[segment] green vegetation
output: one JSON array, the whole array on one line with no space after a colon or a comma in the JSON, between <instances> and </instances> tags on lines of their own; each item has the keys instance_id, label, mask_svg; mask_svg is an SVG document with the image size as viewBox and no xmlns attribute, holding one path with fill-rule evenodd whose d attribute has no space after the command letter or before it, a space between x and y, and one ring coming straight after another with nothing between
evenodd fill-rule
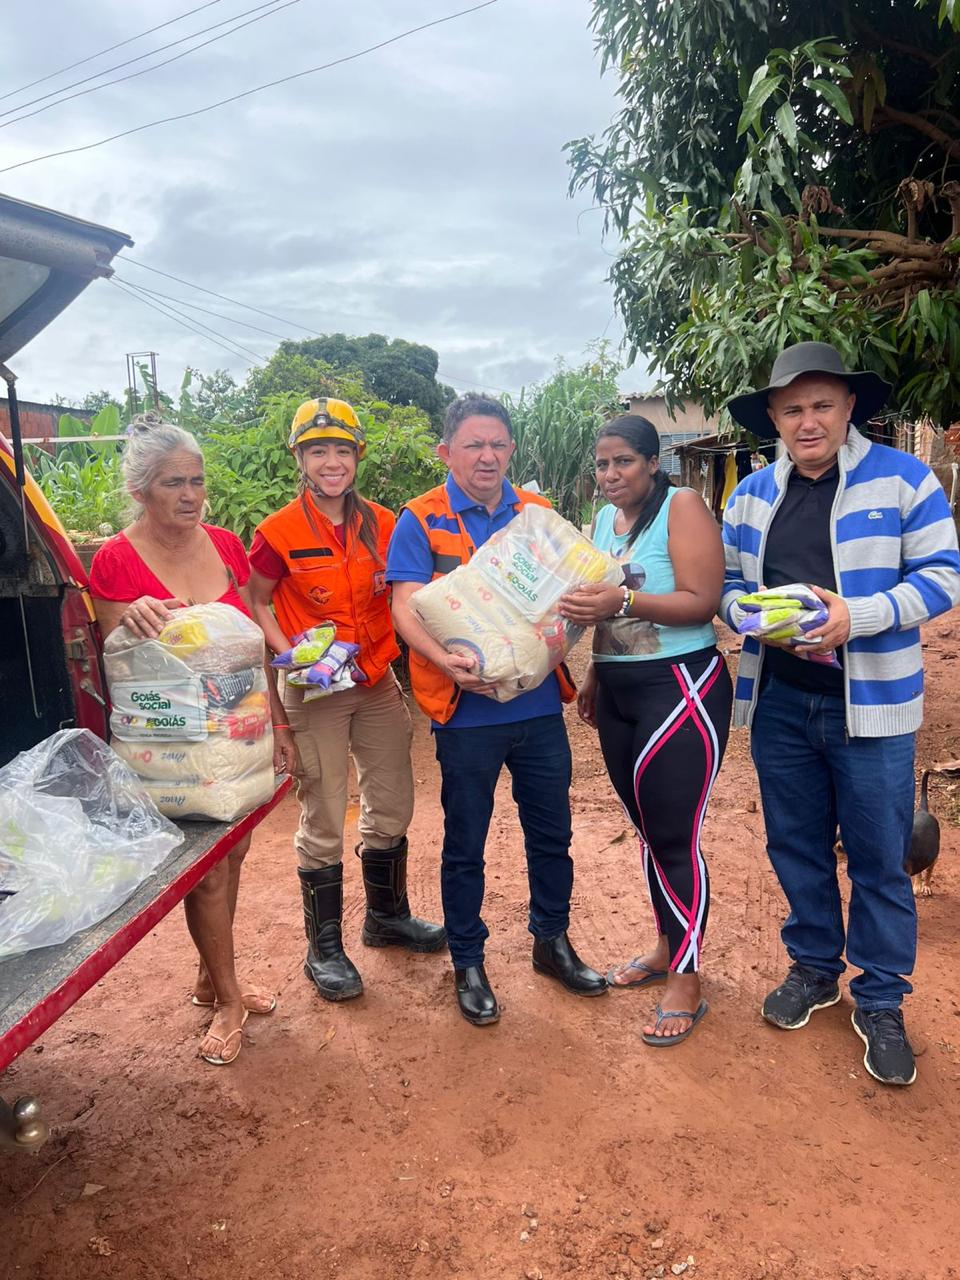
<instances>
[{"instance_id":1,"label":"green vegetation","mask_svg":"<svg viewBox=\"0 0 960 1280\"><path fill-rule=\"evenodd\" d=\"M206 466L209 520L233 530L248 546L259 521L291 500L297 492L297 465L287 446L290 421L302 400L324 394L348 400L355 408L366 431L366 453L358 469L358 487L365 496L397 512L409 498L437 484L446 472L436 453L436 421L422 404L390 402L369 386L368 373L353 364L335 365L327 356L346 361L381 353L384 369L393 369L395 395L415 388L413 380L404 382L399 362L408 361L407 375L431 379L436 373L436 353L413 344L376 338L348 340L333 334L322 357L306 349L310 344L282 343L265 369L254 370L241 387L222 369L209 376L189 367L174 395L151 386L147 369L139 369L145 390L137 392L138 407L159 400L163 416L195 434L203 449ZM551 378L526 390L510 405L518 444L511 474L520 485L534 480L570 520L581 521L593 494L593 442L598 428L618 409L617 366L601 342L580 367L568 368L560 362ZM120 469L120 443L95 443L95 436L120 434L131 418L132 404L124 408L105 391L88 396L88 403L103 405L91 425L64 413L59 434L89 436L89 442L59 446L56 457L33 449L29 465L56 510L70 530L90 535L120 529L127 519ZM444 405L453 392L435 383Z\"/></svg>"},{"instance_id":2,"label":"green vegetation","mask_svg":"<svg viewBox=\"0 0 960 1280\"><path fill-rule=\"evenodd\" d=\"M454 396L453 390L437 381L439 358L433 348L401 339L390 340L379 333L356 338L336 333L304 340L283 342L264 368L252 371L247 381L248 392L256 404L273 395L295 390L303 391L302 399L331 393L329 387L331 381L343 386L345 375L352 375L356 383L378 401L398 406L413 406L422 410L439 430L444 407ZM344 386L344 398L354 402Z\"/></svg>"},{"instance_id":3,"label":"green vegetation","mask_svg":"<svg viewBox=\"0 0 960 1280\"><path fill-rule=\"evenodd\" d=\"M25 446L25 456L31 472L67 530L86 533L114 532L123 526L125 501L121 483L119 447L117 443L106 441L96 443L96 437L115 435L121 430L121 416L119 406L107 398L90 423L66 413L59 418L58 434L62 437L80 436L89 438L90 443L82 442L59 445L55 456L36 446Z\"/></svg>"},{"instance_id":4,"label":"green vegetation","mask_svg":"<svg viewBox=\"0 0 960 1280\"><path fill-rule=\"evenodd\" d=\"M764 383L777 352L794 340L834 341L848 358L897 381L900 410L946 424L960 417L960 292L960 124L955 105L960 84L960 3L876 0L669 0L656 4L622 0L593 0L592 23L603 65L617 75L621 110L605 134L568 144L573 190L590 189L623 245L610 274L630 343L660 372L669 401L696 398L712 413L736 392Z\"/></svg>"},{"instance_id":5,"label":"green vegetation","mask_svg":"<svg viewBox=\"0 0 960 1280\"><path fill-rule=\"evenodd\" d=\"M603 423L619 411L620 398L615 378L620 368L609 356L605 344L600 343L591 358L572 370L558 360L556 372L547 380L523 391L517 401L509 404L517 448L511 464L511 476L519 486L535 481L564 517L579 525L588 516L595 485L593 466L595 436Z\"/></svg>"}]
</instances>

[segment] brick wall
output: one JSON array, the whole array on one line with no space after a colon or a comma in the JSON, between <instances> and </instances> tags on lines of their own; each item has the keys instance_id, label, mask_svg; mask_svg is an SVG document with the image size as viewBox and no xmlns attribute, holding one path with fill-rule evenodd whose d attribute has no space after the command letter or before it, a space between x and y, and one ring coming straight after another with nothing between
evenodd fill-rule
<instances>
[{"instance_id":1,"label":"brick wall","mask_svg":"<svg viewBox=\"0 0 960 1280\"><path fill-rule=\"evenodd\" d=\"M94 415L89 411L67 406L60 406L19 400L21 433L24 438L56 435L61 414L69 413L85 421L91 421ZM0 398L0 434L11 439L9 404L8 398Z\"/></svg>"}]
</instances>

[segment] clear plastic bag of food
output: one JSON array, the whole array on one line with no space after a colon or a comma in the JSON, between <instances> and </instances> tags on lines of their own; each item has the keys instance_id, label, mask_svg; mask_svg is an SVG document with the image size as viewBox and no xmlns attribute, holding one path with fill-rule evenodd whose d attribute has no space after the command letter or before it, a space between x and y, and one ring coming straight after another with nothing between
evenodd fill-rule
<instances>
[{"instance_id":1,"label":"clear plastic bag of food","mask_svg":"<svg viewBox=\"0 0 960 1280\"><path fill-rule=\"evenodd\" d=\"M156 640L145 641L124 627L117 627L104 643L104 664L109 681L138 678L144 675L214 672L225 674L263 665L263 639L261 631L249 617L230 605L216 602L175 609L172 617Z\"/></svg>"},{"instance_id":2,"label":"clear plastic bag of food","mask_svg":"<svg viewBox=\"0 0 960 1280\"><path fill-rule=\"evenodd\" d=\"M841 665L834 650L820 649L818 639L810 640L808 633L823 627L828 620L828 607L806 584L793 583L782 587L762 589L737 598L736 630L743 635L752 635L784 644L793 656L841 670Z\"/></svg>"},{"instance_id":3,"label":"clear plastic bag of food","mask_svg":"<svg viewBox=\"0 0 960 1280\"><path fill-rule=\"evenodd\" d=\"M122 627L111 633L104 646L105 664L112 705L110 725L116 751L146 782L148 792L162 813L178 819L185 817L233 821L270 798L273 788L266 790L265 777L271 770L273 743L262 631L250 618L229 605L215 603L180 608L156 640L143 641ZM182 769L174 767L182 756Z\"/></svg>"},{"instance_id":4,"label":"clear plastic bag of food","mask_svg":"<svg viewBox=\"0 0 960 1280\"><path fill-rule=\"evenodd\" d=\"M116 910L182 842L182 833L156 810L141 782L104 742L87 730L62 730L0 768L0 958L63 942Z\"/></svg>"},{"instance_id":5,"label":"clear plastic bag of food","mask_svg":"<svg viewBox=\"0 0 960 1280\"><path fill-rule=\"evenodd\" d=\"M475 672L496 687L491 696L504 703L540 685L564 659L584 633L584 628L565 623L556 607L562 595L588 583L620 584L623 567L611 556L596 549L579 531L552 510L528 504L517 518L483 545L467 563L418 590L410 597L410 605L430 634L449 651L472 655L476 661Z\"/></svg>"}]
</instances>

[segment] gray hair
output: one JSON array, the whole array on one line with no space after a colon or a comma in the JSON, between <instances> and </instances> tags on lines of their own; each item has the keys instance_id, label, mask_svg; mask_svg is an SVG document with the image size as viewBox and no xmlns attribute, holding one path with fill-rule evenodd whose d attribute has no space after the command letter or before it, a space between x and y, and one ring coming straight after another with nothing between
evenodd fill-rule
<instances>
[{"instance_id":1,"label":"gray hair","mask_svg":"<svg viewBox=\"0 0 960 1280\"><path fill-rule=\"evenodd\" d=\"M450 403L446 408L443 426L442 439L447 445L451 443L463 421L472 416L485 416L495 418L504 424L511 439L513 438L513 431L509 413L505 406L498 400L480 393L469 393L459 397Z\"/></svg>"},{"instance_id":2,"label":"gray hair","mask_svg":"<svg viewBox=\"0 0 960 1280\"><path fill-rule=\"evenodd\" d=\"M133 418L128 429L128 439L123 451L122 468L125 486L137 509L141 506L134 496L138 492L144 492L149 488L161 466L170 454L179 451L187 452L203 460L202 449L193 435L180 427L164 421L157 411L148 411Z\"/></svg>"}]
</instances>

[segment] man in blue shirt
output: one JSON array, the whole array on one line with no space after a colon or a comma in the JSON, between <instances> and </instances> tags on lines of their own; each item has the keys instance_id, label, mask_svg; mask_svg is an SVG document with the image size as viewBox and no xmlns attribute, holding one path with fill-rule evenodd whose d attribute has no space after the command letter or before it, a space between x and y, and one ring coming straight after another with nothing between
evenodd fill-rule
<instances>
[{"instance_id":1,"label":"man in blue shirt","mask_svg":"<svg viewBox=\"0 0 960 1280\"><path fill-rule=\"evenodd\" d=\"M593 996L606 992L606 979L582 963L567 938L573 875L569 797L571 755L561 710L562 697L571 698L575 691L565 672L551 674L541 686L504 704L492 698L473 657L447 651L427 632L410 607L410 597L425 584L461 564L530 502L545 504L537 495L514 489L504 477L515 447L508 412L497 400L470 395L453 402L447 410L439 454L450 470L445 484L412 501L401 514L388 551L387 579L392 585L395 628L411 648L411 678L417 703L431 717L441 774L444 829L441 876L443 906L461 1013L474 1025L489 1025L499 1020L499 1007L484 970L484 943L489 934L481 916L484 888L484 851L497 782L504 765L509 769L525 842L530 890L529 928L534 937L532 960L535 971L554 977L575 994Z\"/></svg>"}]
</instances>

